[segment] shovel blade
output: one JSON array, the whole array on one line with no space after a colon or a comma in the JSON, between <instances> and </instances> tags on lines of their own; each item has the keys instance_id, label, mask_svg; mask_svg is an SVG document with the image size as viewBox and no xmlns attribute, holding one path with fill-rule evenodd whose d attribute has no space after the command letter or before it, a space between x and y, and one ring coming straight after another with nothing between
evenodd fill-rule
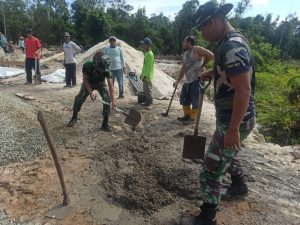
<instances>
[{"instance_id":1,"label":"shovel blade","mask_svg":"<svg viewBox=\"0 0 300 225\"><path fill-rule=\"evenodd\" d=\"M204 159L205 151L206 137L202 136L190 135L185 135L184 139L183 154L183 158L188 159Z\"/></svg>"},{"instance_id":2,"label":"shovel blade","mask_svg":"<svg viewBox=\"0 0 300 225\"><path fill-rule=\"evenodd\" d=\"M125 123L132 126L136 126L140 123L141 119L141 115L140 112L136 111L138 110L130 109L129 113L125 115L127 116L126 117L124 123Z\"/></svg>"},{"instance_id":3,"label":"shovel blade","mask_svg":"<svg viewBox=\"0 0 300 225\"><path fill-rule=\"evenodd\" d=\"M168 112L164 112L160 114L163 115L161 116L168 117Z\"/></svg>"},{"instance_id":4,"label":"shovel blade","mask_svg":"<svg viewBox=\"0 0 300 225\"><path fill-rule=\"evenodd\" d=\"M62 203L62 204L57 205L52 208L47 212L45 216L48 218L54 219L61 220L65 219L68 215L72 213L73 209L73 207L66 205Z\"/></svg>"}]
</instances>

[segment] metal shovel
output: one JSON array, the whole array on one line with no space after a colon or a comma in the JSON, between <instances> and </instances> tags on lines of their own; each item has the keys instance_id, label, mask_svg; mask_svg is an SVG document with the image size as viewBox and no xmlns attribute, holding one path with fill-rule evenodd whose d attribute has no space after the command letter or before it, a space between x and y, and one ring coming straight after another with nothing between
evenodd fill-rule
<instances>
[{"instance_id":1,"label":"metal shovel","mask_svg":"<svg viewBox=\"0 0 300 225\"><path fill-rule=\"evenodd\" d=\"M172 101L174 97L177 87L177 84L174 88L174 90L171 98L170 101L169 105L166 111L167 112L162 113L162 116L167 117L171 106Z\"/></svg>"},{"instance_id":2,"label":"metal shovel","mask_svg":"<svg viewBox=\"0 0 300 225\"><path fill-rule=\"evenodd\" d=\"M124 123L125 123L134 127L138 125L140 123L141 119L141 114L137 110L131 109L130 109L129 113L126 113L122 110L116 107L113 109L115 110L120 113L121 113L126 116ZM111 104L104 101L99 97L98 96L99 101L103 104L108 105L110 105Z\"/></svg>"},{"instance_id":3,"label":"metal shovel","mask_svg":"<svg viewBox=\"0 0 300 225\"><path fill-rule=\"evenodd\" d=\"M199 97L199 101L196 119L195 127L193 135L185 135L184 139L183 154L183 158L190 159L203 159L205 154L205 151L206 137L202 136L198 136L198 130L203 103L204 95L205 91L212 81L210 79L206 84L199 81L200 93Z\"/></svg>"},{"instance_id":4,"label":"metal shovel","mask_svg":"<svg viewBox=\"0 0 300 225\"><path fill-rule=\"evenodd\" d=\"M39 110L38 113L37 118L42 128L47 141L54 161L57 172L61 186L63 194L63 201L62 203L57 205L52 208L46 213L46 217L50 218L55 219L61 220L71 213L73 208L69 205L70 201L67 192L62 171L58 157L56 153L54 145L50 134L48 128L48 126L44 118L42 111Z\"/></svg>"}]
</instances>

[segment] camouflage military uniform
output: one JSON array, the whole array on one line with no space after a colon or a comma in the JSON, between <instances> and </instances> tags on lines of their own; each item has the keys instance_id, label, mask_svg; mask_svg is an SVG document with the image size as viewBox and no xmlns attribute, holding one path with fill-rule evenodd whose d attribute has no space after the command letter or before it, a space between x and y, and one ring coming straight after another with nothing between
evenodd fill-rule
<instances>
[{"instance_id":1,"label":"camouflage military uniform","mask_svg":"<svg viewBox=\"0 0 300 225\"><path fill-rule=\"evenodd\" d=\"M216 124L216 129L215 131L207 153L206 153L202 168L200 172L200 190L204 202L211 204L218 204L221 196L222 179L226 172L230 173L233 176L243 175L243 170L238 158L238 152L236 149L224 148L224 135L225 135L230 123L232 112L234 92L228 80L228 78L250 70L252 74L252 83L251 81L252 90L254 90L254 79L253 64L250 50L248 44L243 36L239 33L235 31L230 31L225 38L218 46L218 52L216 53L214 85L215 90ZM241 141L246 138L253 128L255 124L255 115L253 94L250 96L248 110L239 129Z\"/></svg>"},{"instance_id":2,"label":"camouflage military uniform","mask_svg":"<svg viewBox=\"0 0 300 225\"><path fill-rule=\"evenodd\" d=\"M92 89L93 90L97 90L101 96L103 100L109 103L111 102L106 83L105 82L105 78L110 79L111 79L111 75L109 71L99 72L96 70L92 61L88 61L86 62L85 62L82 69L82 73L88 76L88 81ZM84 85L83 83L82 85L79 93L75 98L73 109L74 112L78 113L80 110L82 105L85 101L89 94L87 90ZM103 105L103 115L104 117L109 115L110 111L110 106L108 105Z\"/></svg>"}]
</instances>

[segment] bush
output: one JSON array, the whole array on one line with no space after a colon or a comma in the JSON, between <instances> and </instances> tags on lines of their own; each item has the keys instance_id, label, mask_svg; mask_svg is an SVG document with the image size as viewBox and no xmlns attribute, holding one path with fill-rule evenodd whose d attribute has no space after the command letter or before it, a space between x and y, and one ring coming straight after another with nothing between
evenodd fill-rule
<instances>
[{"instance_id":1,"label":"bush","mask_svg":"<svg viewBox=\"0 0 300 225\"><path fill-rule=\"evenodd\" d=\"M266 71L266 68L271 68L278 63L279 63L280 55L280 50L276 48L272 47L272 45L268 43L258 41L251 44L252 52L253 55L255 60L256 67L256 71L261 72Z\"/></svg>"},{"instance_id":2,"label":"bush","mask_svg":"<svg viewBox=\"0 0 300 225\"><path fill-rule=\"evenodd\" d=\"M285 73L257 73L257 86L255 98L256 98L256 104L258 123L262 126L261 131L266 137L267 140L283 145L300 144L300 139L299 133L300 129L300 104L291 104L288 98L290 93L293 91L292 84L297 87L300 87L294 84L299 81L295 78L295 70L290 70L283 66L277 70L281 71L288 71ZM300 73L299 70L297 77L299 77Z\"/></svg>"}]
</instances>

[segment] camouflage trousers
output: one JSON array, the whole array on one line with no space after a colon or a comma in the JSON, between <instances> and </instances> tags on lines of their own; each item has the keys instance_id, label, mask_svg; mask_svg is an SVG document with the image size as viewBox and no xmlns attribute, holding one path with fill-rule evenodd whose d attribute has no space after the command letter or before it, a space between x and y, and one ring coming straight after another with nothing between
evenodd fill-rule
<instances>
[{"instance_id":1,"label":"camouflage trousers","mask_svg":"<svg viewBox=\"0 0 300 225\"><path fill-rule=\"evenodd\" d=\"M73 111L78 113L80 110L87 97L89 96L89 94L87 90L84 86L84 84L82 84L79 94L75 97L73 109ZM97 90L101 96L103 100L104 101L109 103L111 102L107 87L105 84L100 84L102 85L91 85L92 91ZM104 117L109 115L110 113L110 106L108 105L103 104L103 109L102 113Z\"/></svg>"},{"instance_id":2,"label":"camouflage trousers","mask_svg":"<svg viewBox=\"0 0 300 225\"><path fill-rule=\"evenodd\" d=\"M153 102L152 93L153 89L152 91L152 83L147 81L143 81L143 90L145 97L147 103L151 103Z\"/></svg>"},{"instance_id":3,"label":"camouflage trousers","mask_svg":"<svg viewBox=\"0 0 300 225\"><path fill-rule=\"evenodd\" d=\"M229 126L229 123L223 123L217 120L216 129L213 136L208 150L205 156L202 167L200 171L200 188L201 196L204 202L211 204L218 204L221 198L222 182L223 177L226 173L226 172L233 176L239 175L243 175L243 170L239 160L238 154L238 150L230 148L224 148L224 136ZM241 142L247 137L254 127L255 123L255 117L246 122L242 122L239 129Z\"/></svg>"}]
</instances>

